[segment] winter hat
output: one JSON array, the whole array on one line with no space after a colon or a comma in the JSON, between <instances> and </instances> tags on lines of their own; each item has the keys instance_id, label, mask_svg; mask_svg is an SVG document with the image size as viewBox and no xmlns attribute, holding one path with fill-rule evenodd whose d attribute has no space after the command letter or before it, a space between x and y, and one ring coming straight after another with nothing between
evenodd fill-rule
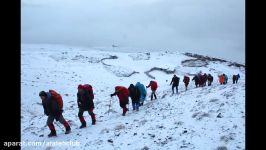
<instances>
[{"instance_id":1,"label":"winter hat","mask_svg":"<svg viewBox=\"0 0 266 150\"><path fill-rule=\"evenodd\" d=\"M41 91L39 94L39 96L42 96L47 97L47 93L45 91Z\"/></svg>"},{"instance_id":2,"label":"winter hat","mask_svg":"<svg viewBox=\"0 0 266 150\"><path fill-rule=\"evenodd\" d=\"M81 85L82 84L78 85L78 89L82 89L84 87Z\"/></svg>"}]
</instances>

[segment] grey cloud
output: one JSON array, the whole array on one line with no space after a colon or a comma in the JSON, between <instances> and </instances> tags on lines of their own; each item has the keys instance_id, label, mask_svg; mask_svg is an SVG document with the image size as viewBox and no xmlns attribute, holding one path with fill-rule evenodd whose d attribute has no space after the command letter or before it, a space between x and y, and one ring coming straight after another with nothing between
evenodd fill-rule
<instances>
[{"instance_id":1,"label":"grey cloud","mask_svg":"<svg viewBox=\"0 0 266 150\"><path fill-rule=\"evenodd\" d=\"M37 1L24 0L22 3L22 43L56 43L61 44L93 47L96 46L110 46L114 43L120 46L152 49L188 51L227 59L244 63L245 59L245 18L244 1L220 0L216 1L210 0L147 0L149 1L137 0L133 1L127 0L100 0L96 1L80 0L43 0Z\"/></svg>"}]
</instances>

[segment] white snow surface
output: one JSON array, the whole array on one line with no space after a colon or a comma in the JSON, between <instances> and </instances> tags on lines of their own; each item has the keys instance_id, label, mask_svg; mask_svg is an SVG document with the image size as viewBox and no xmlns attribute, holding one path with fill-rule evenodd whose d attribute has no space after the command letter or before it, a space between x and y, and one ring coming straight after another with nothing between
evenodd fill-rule
<instances>
[{"instance_id":1,"label":"white snow surface","mask_svg":"<svg viewBox=\"0 0 266 150\"><path fill-rule=\"evenodd\" d=\"M241 149L245 149L245 68L230 67L225 63L210 63L205 67L182 67L181 60L192 59L178 52L170 52L164 51L147 53L104 50L79 48L62 46L58 45L22 44L21 57L21 140L24 142L40 142L44 143L55 142L79 142L79 146L51 145L44 144L40 146L33 146L23 145L21 150L36 149L61 149L66 150L70 149L99 150L139 150L143 149L158 150L164 149L175 150L179 149L190 150L213 150L227 148L228 150ZM157 71L151 72L159 86L157 92L158 100L150 101L151 90L147 88L148 96L144 104L138 112L132 110L131 101L130 99L129 110L126 116L122 116L122 110L119 105L117 97L110 98L110 94L114 92L114 87L118 85L127 87L132 83L140 82L147 86L151 79L144 73L153 67L159 67L171 70L176 69L177 76L180 77L179 92L178 94L171 95L171 89L170 82L173 75ZM64 134L63 125L58 122L54 125L57 131L57 137L48 138L49 130L46 124L47 116L45 116L38 93L43 90L47 91L53 89L60 93L64 101L64 111L63 115L70 124L72 129L71 133L67 135ZM95 107L94 111L97 120L96 125L91 126L91 119L88 113L84 113L85 120L87 121L87 127L83 129L79 129L80 123L78 116L78 111L76 94L78 84L88 84L93 86L95 97L94 101ZM187 73L194 74L200 72L213 74L214 80L213 85L199 88L195 88L194 82L191 81L186 92L183 81L183 75ZM224 85L219 85L217 75L224 72L229 78L228 84ZM241 77L237 85L232 83L232 75L239 73ZM117 56L117 59L106 59L102 61L109 66L102 64L101 59L110 57L108 56ZM122 77L131 73L133 71L140 72L127 77ZM108 115L108 111L111 100L111 110ZM111 140L114 142L107 142Z\"/></svg>"}]
</instances>

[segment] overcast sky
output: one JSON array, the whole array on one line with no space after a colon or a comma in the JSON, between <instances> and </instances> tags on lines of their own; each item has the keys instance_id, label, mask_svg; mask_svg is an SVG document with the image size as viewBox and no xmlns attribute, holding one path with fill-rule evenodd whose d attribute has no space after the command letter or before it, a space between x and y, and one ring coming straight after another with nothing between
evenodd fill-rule
<instances>
[{"instance_id":1,"label":"overcast sky","mask_svg":"<svg viewBox=\"0 0 266 150\"><path fill-rule=\"evenodd\" d=\"M22 43L32 43L61 44L87 47L110 46L115 44L121 47L130 47L143 48L153 50L177 50L181 52L189 52L224 58L243 63L245 62L245 0L22 0L21 28L22 38Z\"/></svg>"}]
</instances>

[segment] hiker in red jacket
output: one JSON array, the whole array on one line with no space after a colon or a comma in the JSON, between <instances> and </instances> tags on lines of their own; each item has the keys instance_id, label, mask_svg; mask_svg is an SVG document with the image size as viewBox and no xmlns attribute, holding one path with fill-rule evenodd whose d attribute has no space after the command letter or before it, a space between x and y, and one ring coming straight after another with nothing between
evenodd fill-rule
<instances>
[{"instance_id":1,"label":"hiker in red jacket","mask_svg":"<svg viewBox=\"0 0 266 150\"><path fill-rule=\"evenodd\" d=\"M78 86L77 101L79 109L78 116L82 125L79 127L82 128L86 127L86 122L83 116L84 111L88 111L88 112L91 117L92 121L92 125L95 125L96 123L96 118L94 112L93 114L94 105L94 101L93 103L94 96L92 86L88 84L84 84L86 85L80 85Z\"/></svg>"},{"instance_id":2,"label":"hiker in red jacket","mask_svg":"<svg viewBox=\"0 0 266 150\"><path fill-rule=\"evenodd\" d=\"M185 85L185 89L187 90L188 85L190 81L190 80L189 76L185 75L183 79L183 81Z\"/></svg>"},{"instance_id":3,"label":"hiker in red jacket","mask_svg":"<svg viewBox=\"0 0 266 150\"><path fill-rule=\"evenodd\" d=\"M155 93L158 87L157 82L155 81L150 81L149 85L145 87L147 88L151 87L152 92L151 95L151 100L153 100L153 94L156 100L157 98L156 93Z\"/></svg>"},{"instance_id":4,"label":"hiker in red jacket","mask_svg":"<svg viewBox=\"0 0 266 150\"><path fill-rule=\"evenodd\" d=\"M42 91L39 94L40 98L42 99L42 103L44 110L44 114L48 116L47 123L48 126L51 131L48 137L56 136L56 132L55 128L53 124L54 119L56 119L56 121L58 121L62 124L63 124L66 129L65 134L69 134L71 130L71 129L68 123L64 118L62 114L63 110L63 103L61 95L56 92L53 90L49 90L48 92Z\"/></svg>"},{"instance_id":5,"label":"hiker in red jacket","mask_svg":"<svg viewBox=\"0 0 266 150\"><path fill-rule=\"evenodd\" d=\"M129 94L128 89L126 87L120 86L116 86L115 88L115 92L109 96L111 96L111 97L115 95L117 95L119 99L120 107L123 108L123 112L122 115L125 116L125 115L128 110L126 107L126 104L127 106L129 99L128 101Z\"/></svg>"}]
</instances>

